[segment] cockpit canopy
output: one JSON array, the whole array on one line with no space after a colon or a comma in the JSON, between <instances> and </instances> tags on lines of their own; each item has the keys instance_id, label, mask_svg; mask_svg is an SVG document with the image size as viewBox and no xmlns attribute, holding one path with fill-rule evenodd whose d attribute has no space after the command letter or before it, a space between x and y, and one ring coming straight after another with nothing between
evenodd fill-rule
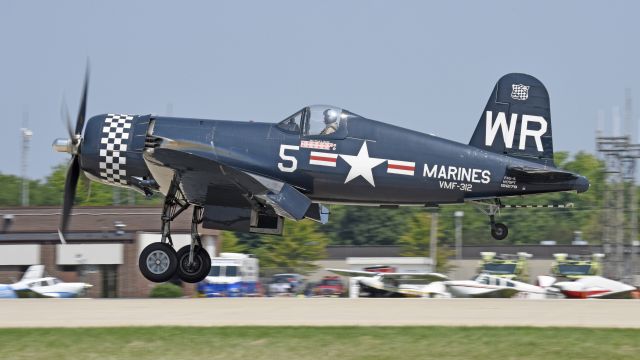
<instances>
[{"instance_id":1,"label":"cockpit canopy","mask_svg":"<svg viewBox=\"0 0 640 360\"><path fill-rule=\"evenodd\" d=\"M343 109L329 105L312 105L304 108L280 122L277 126L282 130L290 132L300 133L304 136L326 136L331 137L342 133L346 133L346 121L350 116L354 116L354 114Z\"/></svg>"}]
</instances>

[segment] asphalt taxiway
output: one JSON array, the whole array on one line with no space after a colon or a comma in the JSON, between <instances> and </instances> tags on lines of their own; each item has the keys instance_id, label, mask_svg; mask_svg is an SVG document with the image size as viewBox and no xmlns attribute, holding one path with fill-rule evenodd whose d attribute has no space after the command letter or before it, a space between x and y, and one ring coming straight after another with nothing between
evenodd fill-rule
<instances>
[{"instance_id":1,"label":"asphalt taxiway","mask_svg":"<svg viewBox=\"0 0 640 360\"><path fill-rule=\"evenodd\" d=\"M81 327L144 326L219 326L242 325L293 326L393 326L416 325L473 326L539 326L640 328L640 300L565 300L483 299L357 299L335 298L218 298L214 299L9 299L0 301L0 327Z\"/></svg>"}]
</instances>

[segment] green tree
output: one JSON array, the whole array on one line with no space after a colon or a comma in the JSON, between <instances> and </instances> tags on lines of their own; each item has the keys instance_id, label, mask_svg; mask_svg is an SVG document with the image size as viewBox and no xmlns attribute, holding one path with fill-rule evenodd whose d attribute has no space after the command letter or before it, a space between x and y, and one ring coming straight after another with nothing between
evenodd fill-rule
<instances>
[{"instance_id":1,"label":"green tree","mask_svg":"<svg viewBox=\"0 0 640 360\"><path fill-rule=\"evenodd\" d=\"M220 242L221 252L239 253L243 253L247 252L248 248L245 244L241 243L237 237L234 232L226 231L220 231Z\"/></svg>"},{"instance_id":2,"label":"green tree","mask_svg":"<svg viewBox=\"0 0 640 360\"><path fill-rule=\"evenodd\" d=\"M157 192L153 198L149 199L134 190L111 186L90 180L81 174L76 191L75 205L80 206L105 206L114 204L114 192L119 192L120 200L120 205L125 205L130 204L130 200L133 200L133 204L142 205L156 205L162 203L163 196ZM53 206L62 204L67 170L67 164L60 164L55 167L50 175L46 178L46 182L38 188L38 203L33 205L46 205Z\"/></svg>"},{"instance_id":3,"label":"green tree","mask_svg":"<svg viewBox=\"0 0 640 360\"><path fill-rule=\"evenodd\" d=\"M328 224L323 225L318 228L330 238L330 243L336 245L392 245L396 243L397 239L398 229L402 229L406 225L407 217L414 213L416 209L404 208L391 209L375 207L359 206L333 206L330 210L330 220Z\"/></svg>"},{"instance_id":4,"label":"green tree","mask_svg":"<svg viewBox=\"0 0 640 360\"><path fill-rule=\"evenodd\" d=\"M21 178L16 176L10 175L6 175L0 174L0 184L2 184L0 195L0 205L5 206L20 206L21 194L20 190L21 188Z\"/></svg>"},{"instance_id":5,"label":"green tree","mask_svg":"<svg viewBox=\"0 0 640 360\"><path fill-rule=\"evenodd\" d=\"M422 211L416 213L410 217L405 232L398 238L398 243L402 248L401 255L405 256L426 257L430 257L431 222L433 213L426 213ZM438 246L436 257L436 272L447 273L452 268L448 260L452 253L446 246ZM442 238L442 229L439 225L436 234L438 240Z\"/></svg>"},{"instance_id":6,"label":"green tree","mask_svg":"<svg viewBox=\"0 0 640 360\"><path fill-rule=\"evenodd\" d=\"M296 271L302 273L307 273L317 268L313 262L321 259L325 257L325 251L328 240L326 236L322 233L317 231L317 223L307 220L296 222L286 221L283 236L264 236L262 246L255 251L256 255L259 259L261 268L278 268L284 271Z\"/></svg>"}]
</instances>

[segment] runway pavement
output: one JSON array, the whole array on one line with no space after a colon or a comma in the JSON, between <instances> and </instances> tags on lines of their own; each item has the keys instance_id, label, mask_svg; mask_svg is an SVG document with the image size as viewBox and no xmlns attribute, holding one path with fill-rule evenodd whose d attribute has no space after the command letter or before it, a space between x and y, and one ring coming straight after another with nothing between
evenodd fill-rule
<instances>
[{"instance_id":1,"label":"runway pavement","mask_svg":"<svg viewBox=\"0 0 640 360\"><path fill-rule=\"evenodd\" d=\"M534 300L512 299L359 299L325 298L219 298L215 299L12 299L0 300L0 327L86 327L109 326L156 326L165 325L194 326L261 325L314 325L319 326L342 325L395 325L496 326L556 326L640 328L640 301L630 300Z\"/></svg>"}]
</instances>

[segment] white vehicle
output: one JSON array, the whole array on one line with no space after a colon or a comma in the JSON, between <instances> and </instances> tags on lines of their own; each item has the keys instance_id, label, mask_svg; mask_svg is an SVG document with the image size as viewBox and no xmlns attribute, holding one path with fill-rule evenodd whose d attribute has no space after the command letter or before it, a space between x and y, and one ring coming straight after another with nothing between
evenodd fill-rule
<instances>
[{"instance_id":1,"label":"white vehicle","mask_svg":"<svg viewBox=\"0 0 640 360\"><path fill-rule=\"evenodd\" d=\"M369 293L373 292L373 295L386 295L386 293L407 295L414 296L432 296L436 295L445 296L442 285L438 285L434 283L448 279L448 277L439 273L379 272L338 269L328 268L327 270L342 276L347 276L351 278L351 282L359 285L357 292L359 293L361 288Z\"/></svg>"},{"instance_id":2,"label":"white vehicle","mask_svg":"<svg viewBox=\"0 0 640 360\"><path fill-rule=\"evenodd\" d=\"M460 280L444 281L443 283L446 287L453 297L462 297L467 298L471 297L478 298L510 298L518 293L518 297L542 299L547 297L547 291L545 288L517 281L486 274L480 274L471 280Z\"/></svg>"},{"instance_id":3,"label":"white vehicle","mask_svg":"<svg viewBox=\"0 0 640 360\"><path fill-rule=\"evenodd\" d=\"M0 297L9 298L66 298L77 297L87 289L92 288L91 284L84 283L80 282L68 283L54 277L44 277L44 265L32 265L27 270L20 281L10 285L0 285Z\"/></svg>"},{"instance_id":4,"label":"white vehicle","mask_svg":"<svg viewBox=\"0 0 640 360\"><path fill-rule=\"evenodd\" d=\"M211 258L211 269L208 276L196 286L200 295L207 297L237 297L257 295L259 292L257 287L258 282L259 264L257 259L251 255L236 253L221 253L219 257L215 257Z\"/></svg>"},{"instance_id":5,"label":"white vehicle","mask_svg":"<svg viewBox=\"0 0 640 360\"><path fill-rule=\"evenodd\" d=\"M629 298L631 293L636 289L635 287L613 280L598 276L585 276L574 281L555 282L552 286L558 289L564 295L569 298L580 298L584 299L589 298Z\"/></svg>"}]
</instances>

